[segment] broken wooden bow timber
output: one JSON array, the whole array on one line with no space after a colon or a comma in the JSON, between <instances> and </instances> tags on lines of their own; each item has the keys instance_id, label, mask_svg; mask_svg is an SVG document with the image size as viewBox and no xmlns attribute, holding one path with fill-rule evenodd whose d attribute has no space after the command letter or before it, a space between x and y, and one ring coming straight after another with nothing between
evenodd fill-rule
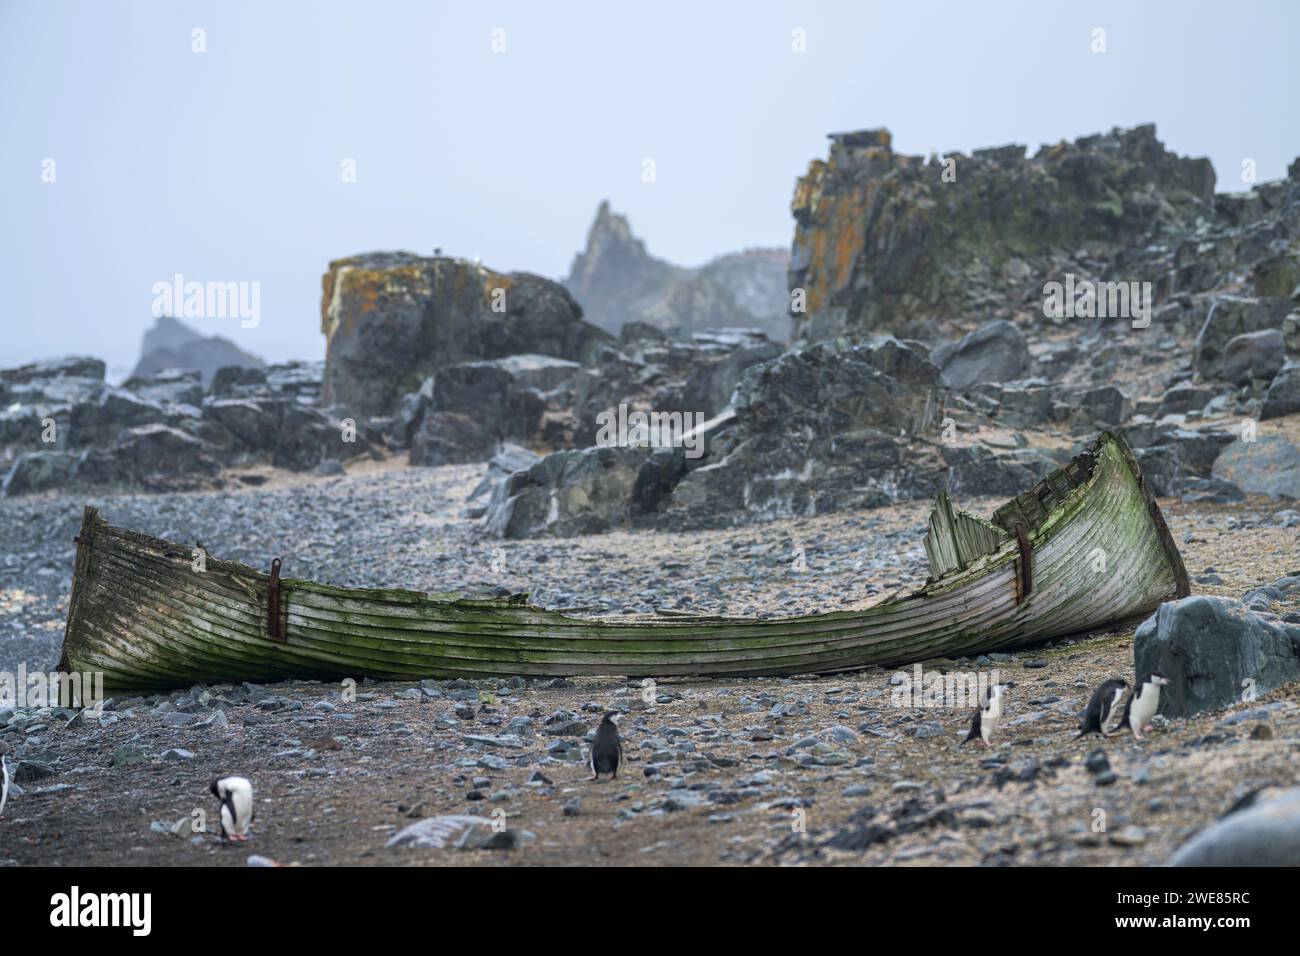
<instances>
[{"instance_id":1,"label":"broken wooden bow timber","mask_svg":"<svg viewBox=\"0 0 1300 956\"><path fill-rule=\"evenodd\" d=\"M344 588L267 575L246 565L209 558L198 572L178 545L108 525L93 507L85 510L65 637L63 664L73 670L103 671L105 686L143 689L246 680L439 677L619 675L632 677L770 675L835 671L992 651L1088 630L1149 612L1164 600L1187 595L1188 582L1181 558L1125 440L1104 432L1083 454L995 512L991 521L953 509L944 494L936 504L925 544L933 573L925 586L862 609L769 619L712 616L584 619L507 601L438 598L410 590Z\"/></svg>"}]
</instances>

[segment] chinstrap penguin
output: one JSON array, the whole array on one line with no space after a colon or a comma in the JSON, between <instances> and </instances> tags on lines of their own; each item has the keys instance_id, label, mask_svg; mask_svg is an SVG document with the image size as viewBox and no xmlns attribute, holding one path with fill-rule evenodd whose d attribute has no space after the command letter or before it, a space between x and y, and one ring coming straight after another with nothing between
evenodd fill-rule
<instances>
[{"instance_id":1,"label":"chinstrap penguin","mask_svg":"<svg viewBox=\"0 0 1300 956\"><path fill-rule=\"evenodd\" d=\"M1128 726L1132 731L1135 738L1141 741L1143 732L1149 730L1152 719L1158 711L1161 687L1170 684L1170 680L1158 672L1150 672L1140 677L1125 706L1121 726Z\"/></svg>"},{"instance_id":2,"label":"chinstrap penguin","mask_svg":"<svg viewBox=\"0 0 1300 956\"><path fill-rule=\"evenodd\" d=\"M592 771L591 780L598 780L601 774L610 773L615 780L622 760L621 745L616 722L619 716L618 712L611 711L605 713L596 731L590 750L590 767Z\"/></svg>"},{"instance_id":3,"label":"chinstrap penguin","mask_svg":"<svg viewBox=\"0 0 1300 956\"><path fill-rule=\"evenodd\" d=\"M989 688L986 700L983 706L975 710L969 732L962 745L977 738L985 747L991 747L991 738L996 731L1003 712L1003 693L1007 685L995 684Z\"/></svg>"},{"instance_id":4,"label":"chinstrap penguin","mask_svg":"<svg viewBox=\"0 0 1300 956\"><path fill-rule=\"evenodd\" d=\"M0 816L3 816L5 806L8 796L10 779L7 765L4 754L0 752Z\"/></svg>"},{"instance_id":5,"label":"chinstrap penguin","mask_svg":"<svg viewBox=\"0 0 1300 956\"><path fill-rule=\"evenodd\" d=\"M1086 708L1078 738L1094 732L1106 737L1118 727L1123 717L1123 710L1119 705L1128 686L1127 682L1119 679L1108 679L1096 688Z\"/></svg>"},{"instance_id":6,"label":"chinstrap penguin","mask_svg":"<svg viewBox=\"0 0 1300 956\"><path fill-rule=\"evenodd\" d=\"M254 798L252 785L246 778L234 776L215 779L211 784L209 791L220 800L219 814L222 839L234 842L243 842L249 840L249 830L254 818Z\"/></svg>"}]
</instances>

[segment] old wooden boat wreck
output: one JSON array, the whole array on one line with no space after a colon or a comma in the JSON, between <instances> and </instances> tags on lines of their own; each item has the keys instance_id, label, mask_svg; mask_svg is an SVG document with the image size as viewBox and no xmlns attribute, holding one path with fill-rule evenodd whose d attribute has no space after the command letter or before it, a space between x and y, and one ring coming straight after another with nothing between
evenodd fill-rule
<instances>
[{"instance_id":1,"label":"old wooden boat wreck","mask_svg":"<svg viewBox=\"0 0 1300 956\"><path fill-rule=\"evenodd\" d=\"M1080 456L995 512L991 521L954 509L944 494L934 508L926 541L932 574L926 585L862 609L783 618L675 617L584 619L505 600L473 600L394 589L351 589L280 577L278 559L269 574L245 565L209 558L201 571L189 547L110 526L89 507L80 533L61 669L102 672L109 687L148 689L245 680L438 677L620 675L635 677L762 675L825 672L991 651L1084 631L1149 612L1164 600L1187 595L1189 586L1182 560L1123 437L1103 432Z\"/></svg>"}]
</instances>

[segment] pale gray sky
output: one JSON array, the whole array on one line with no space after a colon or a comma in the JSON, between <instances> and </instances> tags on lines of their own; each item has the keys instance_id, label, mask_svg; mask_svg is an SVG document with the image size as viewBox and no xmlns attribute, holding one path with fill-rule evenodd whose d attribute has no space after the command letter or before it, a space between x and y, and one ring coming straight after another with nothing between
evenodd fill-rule
<instances>
[{"instance_id":1,"label":"pale gray sky","mask_svg":"<svg viewBox=\"0 0 1300 956\"><path fill-rule=\"evenodd\" d=\"M271 359L320 356L319 279L328 259L380 248L479 256L492 267L563 276L602 197L627 214L653 253L687 265L745 246L790 244L792 184L811 159L825 155L828 131L887 125L900 151L963 150L1015 141L1030 145L1153 120L1171 149L1213 159L1221 189L1238 189L1242 158L1255 159L1260 179L1277 178L1300 152L1300 4L1287 0L944 3L940 2L654 3L153 2L0 0L0 277L4 291L0 365L68 352L96 353L120 368L134 362L153 302L152 285L181 272L188 280L260 282L261 325L249 330L232 318L195 322ZM1094 27L1106 30L1106 53L1090 52ZM642 160L656 160L657 182L641 182ZM191 52L195 27L206 30L206 53ZM806 53L791 51L794 29L806 30ZM340 181L346 158L356 161L357 182ZM41 182L45 159L55 159L55 183ZM490 49L496 28L505 29L505 53Z\"/></svg>"}]
</instances>

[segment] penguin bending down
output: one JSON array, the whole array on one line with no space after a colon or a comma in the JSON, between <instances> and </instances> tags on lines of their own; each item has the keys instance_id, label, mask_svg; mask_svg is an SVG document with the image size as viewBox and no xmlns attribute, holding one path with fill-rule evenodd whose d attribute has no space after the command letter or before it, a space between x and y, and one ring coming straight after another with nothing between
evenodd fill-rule
<instances>
[{"instance_id":1,"label":"penguin bending down","mask_svg":"<svg viewBox=\"0 0 1300 956\"><path fill-rule=\"evenodd\" d=\"M1120 702L1128 685L1125 681L1117 679L1108 679L1096 688L1086 708L1078 738L1094 732L1106 737L1120 725L1124 713L1120 706Z\"/></svg>"},{"instance_id":2,"label":"penguin bending down","mask_svg":"<svg viewBox=\"0 0 1300 956\"><path fill-rule=\"evenodd\" d=\"M596 731L590 752L590 765L592 772L591 780L598 780L601 774L610 773L615 780L621 761L621 745L616 722L619 716L618 712L612 711L605 713Z\"/></svg>"},{"instance_id":3,"label":"penguin bending down","mask_svg":"<svg viewBox=\"0 0 1300 956\"><path fill-rule=\"evenodd\" d=\"M246 778L232 776L214 780L209 789L220 801L219 813L222 839L237 842L247 841L249 837L248 832L254 818L254 802L252 785Z\"/></svg>"},{"instance_id":4,"label":"penguin bending down","mask_svg":"<svg viewBox=\"0 0 1300 956\"><path fill-rule=\"evenodd\" d=\"M970 730L962 745L978 738L985 747L991 747L991 739L996 730L1002 714L1002 696L1006 685L994 684L989 688L986 700L983 706L976 709L973 716Z\"/></svg>"},{"instance_id":5,"label":"penguin bending down","mask_svg":"<svg viewBox=\"0 0 1300 956\"><path fill-rule=\"evenodd\" d=\"M1172 682L1159 672L1150 672L1140 677L1125 706L1121 725L1130 727L1136 740L1143 739L1142 732L1150 729L1150 723L1159 708L1160 688Z\"/></svg>"}]
</instances>

